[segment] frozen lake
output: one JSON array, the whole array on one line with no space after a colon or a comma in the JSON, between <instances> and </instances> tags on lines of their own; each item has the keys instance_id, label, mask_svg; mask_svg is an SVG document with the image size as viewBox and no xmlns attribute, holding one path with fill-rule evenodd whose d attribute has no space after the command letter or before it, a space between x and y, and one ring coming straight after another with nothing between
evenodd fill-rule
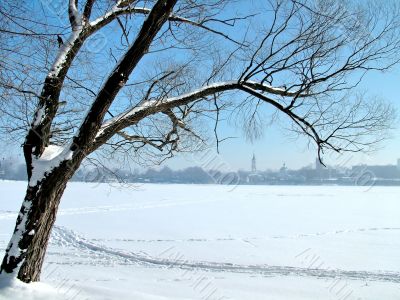
<instances>
[{"instance_id":1,"label":"frozen lake","mask_svg":"<svg viewBox=\"0 0 400 300\"><path fill-rule=\"evenodd\" d=\"M235 187L208 185L165 185L141 184L124 187L118 185L71 183L68 187L61 205L49 248L42 280L57 288L61 297L69 299L245 299L335 299L339 300L384 299L400 299L400 187L374 187L367 191L365 187L311 186L239 186ZM13 228L17 212L22 201L26 182L0 182L0 249L5 248Z\"/></svg>"}]
</instances>

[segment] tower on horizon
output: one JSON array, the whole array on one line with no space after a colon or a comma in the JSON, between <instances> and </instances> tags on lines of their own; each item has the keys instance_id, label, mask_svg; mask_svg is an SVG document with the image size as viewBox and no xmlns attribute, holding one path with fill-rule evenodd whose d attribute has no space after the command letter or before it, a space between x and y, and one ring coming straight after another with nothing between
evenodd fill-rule
<instances>
[{"instance_id":1,"label":"tower on horizon","mask_svg":"<svg viewBox=\"0 0 400 300\"><path fill-rule=\"evenodd\" d=\"M256 173L257 171L256 164L256 160L254 152L253 155L251 165L251 169L252 173Z\"/></svg>"}]
</instances>

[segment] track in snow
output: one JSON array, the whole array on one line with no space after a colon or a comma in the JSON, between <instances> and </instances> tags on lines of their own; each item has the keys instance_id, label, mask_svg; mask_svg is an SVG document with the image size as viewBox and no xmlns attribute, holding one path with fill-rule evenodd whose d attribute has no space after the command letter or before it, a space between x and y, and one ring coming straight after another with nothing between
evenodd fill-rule
<instances>
[{"instance_id":1,"label":"track in snow","mask_svg":"<svg viewBox=\"0 0 400 300\"><path fill-rule=\"evenodd\" d=\"M93 239L97 242L108 242L112 241L125 242L141 242L145 243L160 242L201 242L230 241L241 240L245 242L261 240L276 239L294 239L306 237L317 237L321 236L341 234L380 231L400 231L400 227L371 227L369 228L364 228L348 229L332 231L300 234L292 235L281 235L262 237L251 237L243 239L228 237L224 237L212 239L199 238L183 239L178 239L174 240L168 239L156 239L152 240L144 239ZM209 202L215 202L212 200L208 201L187 201L183 202L179 201L170 201L141 204L134 204L107 206L101 206L77 208L62 209L58 212L58 216L88 214L95 213L110 212L129 211L145 209L157 208L175 206L182 206L190 204L204 203ZM7 219L15 219L17 215L17 211L4 211L0 210L0 220Z\"/></svg>"},{"instance_id":2,"label":"track in snow","mask_svg":"<svg viewBox=\"0 0 400 300\"><path fill-rule=\"evenodd\" d=\"M183 258L171 248L163 253L167 258L158 258L142 253L127 252L97 244L78 235L74 232L63 227L54 226L51 244L55 246L59 246L63 248L67 247L79 253L79 257L88 259L93 258L107 261L113 264L133 264L151 267L166 268L175 268L199 270L217 272L248 273L247 274L266 276L300 276L324 278L326 279L333 278L368 281L376 281L400 283L400 273L396 272L378 271L357 271L330 269L318 269L283 266L257 265L242 265L226 263L196 261L188 261ZM64 264L61 262L52 262L55 264ZM70 265L70 262L65 263Z\"/></svg>"},{"instance_id":3,"label":"track in snow","mask_svg":"<svg viewBox=\"0 0 400 300\"><path fill-rule=\"evenodd\" d=\"M58 211L57 216L80 215L98 213L104 213L126 211L132 211L137 210L159 208L181 206L185 206L195 204L203 204L207 203L216 202L220 200L210 199L209 200L175 201L177 200L154 201L146 201L145 203L135 202L131 204L109 205L97 206L93 206L74 208L68 208L62 209ZM0 210L0 220L16 219L18 212L16 211L10 211Z\"/></svg>"},{"instance_id":4,"label":"track in snow","mask_svg":"<svg viewBox=\"0 0 400 300\"><path fill-rule=\"evenodd\" d=\"M99 242L129 242L146 243L169 242L207 242L242 241L246 242L273 239L295 239L309 237L318 237L322 236L343 234L352 233L368 232L381 231L400 231L400 227L373 227L369 228L363 228L351 229L339 230L323 232L309 233L290 235L281 235L262 237L237 238L229 237L216 238L212 239L202 238L178 239L125 239L121 238L109 239L92 239L92 241Z\"/></svg>"}]
</instances>

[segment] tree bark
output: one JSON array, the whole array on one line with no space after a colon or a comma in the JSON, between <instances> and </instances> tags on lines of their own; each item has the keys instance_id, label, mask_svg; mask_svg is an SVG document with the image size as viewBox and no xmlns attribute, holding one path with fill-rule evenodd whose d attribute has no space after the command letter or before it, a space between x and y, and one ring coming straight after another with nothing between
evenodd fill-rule
<instances>
[{"instance_id":1,"label":"tree bark","mask_svg":"<svg viewBox=\"0 0 400 300\"><path fill-rule=\"evenodd\" d=\"M28 283L34 281L39 281L42 267L44 261L47 245L50 237L51 231L55 221L59 203L68 182L75 172L77 167L73 167L66 161L56 168L40 182L33 186L28 186L24 202L19 213L13 235L7 248L0 270L1 274L3 272L16 275L22 281Z\"/></svg>"}]
</instances>

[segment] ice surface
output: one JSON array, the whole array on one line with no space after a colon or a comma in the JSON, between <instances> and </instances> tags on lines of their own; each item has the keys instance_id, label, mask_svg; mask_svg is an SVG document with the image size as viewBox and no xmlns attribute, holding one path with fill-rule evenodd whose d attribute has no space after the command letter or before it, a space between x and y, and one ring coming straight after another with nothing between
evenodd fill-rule
<instances>
[{"instance_id":1,"label":"ice surface","mask_svg":"<svg viewBox=\"0 0 400 300\"><path fill-rule=\"evenodd\" d=\"M211 185L167 185L139 184L126 187L97 184L71 183L66 190L53 233L42 278L43 282L56 290L60 297L70 298L79 293L74 299L205 299L212 294L208 299L251 299L298 300L312 299L353 300L400 299L400 208L398 187L374 187L367 192L361 187L238 186L232 192L232 187ZM0 249L5 249L12 230L26 184L22 182L0 182L3 197L0 201ZM4 297L4 289L0 293Z\"/></svg>"}]
</instances>

